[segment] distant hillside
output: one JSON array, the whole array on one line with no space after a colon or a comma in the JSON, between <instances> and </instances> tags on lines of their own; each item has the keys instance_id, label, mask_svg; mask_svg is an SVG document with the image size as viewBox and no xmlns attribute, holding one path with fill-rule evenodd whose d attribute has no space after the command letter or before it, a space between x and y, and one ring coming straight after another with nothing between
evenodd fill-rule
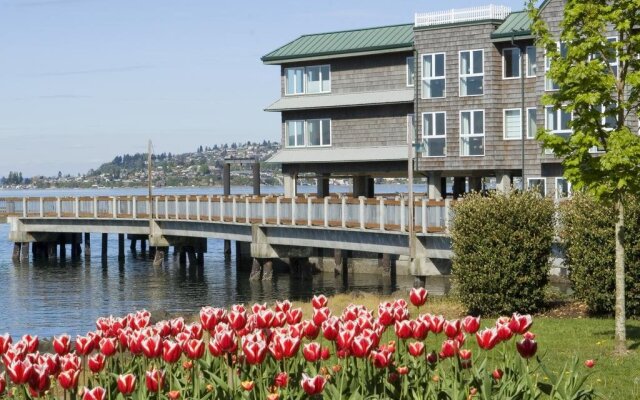
<instances>
[{"instance_id":1,"label":"distant hillside","mask_svg":"<svg viewBox=\"0 0 640 400\"><path fill-rule=\"evenodd\" d=\"M152 182L157 187L168 186L221 185L224 158L258 158L262 162L279 150L280 144L276 142L264 141L262 143L252 142L216 145L212 147L200 146L194 152L178 154L164 153L152 155ZM23 178L20 172L10 172L8 177L0 177L0 187L35 187L39 188L56 187L126 187L146 186L148 179L147 153L142 153L117 155L113 160L87 172L76 176L59 174L51 177L41 177ZM231 165L231 180L233 185L246 185L251 183L252 175L250 166ZM261 180L263 184L281 184L282 180L278 168L272 165L261 164Z\"/></svg>"}]
</instances>

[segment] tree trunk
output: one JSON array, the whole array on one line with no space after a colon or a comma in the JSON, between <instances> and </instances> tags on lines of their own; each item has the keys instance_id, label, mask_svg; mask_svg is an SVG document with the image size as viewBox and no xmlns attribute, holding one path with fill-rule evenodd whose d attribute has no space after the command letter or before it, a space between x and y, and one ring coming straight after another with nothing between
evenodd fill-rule
<instances>
[{"instance_id":1,"label":"tree trunk","mask_svg":"<svg viewBox=\"0 0 640 400\"><path fill-rule=\"evenodd\" d=\"M624 207L621 200L618 200L616 207L618 212L618 219L615 225L616 242L615 257L615 348L615 352L619 354L623 354L627 352L626 343L626 334L625 282L625 254L623 245L624 223Z\"/></svg>"}]
</instances>

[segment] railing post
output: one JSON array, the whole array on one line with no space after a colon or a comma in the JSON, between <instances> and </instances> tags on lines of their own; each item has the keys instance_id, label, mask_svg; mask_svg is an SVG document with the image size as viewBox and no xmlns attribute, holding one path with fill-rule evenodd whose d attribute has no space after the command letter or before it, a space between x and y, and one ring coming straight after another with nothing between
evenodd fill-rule
<instances>
[{"instance_id":1,"label":"railing post","mask_svg":"<svg viewBox=\"0 0 640 400\"><path fill-rule=\"evenodd\" d=\"M74 202L75 214L75 218L79 218L80 211L79 208L80 208L79 203L79 197L75 197Z\"/></svg>"},{"instance_id":2,"label":"railing post","mask_svg":"<svg viewBox=\"0 0 640 400\"><path fill-rule=\"evenodd\" d=\"M296 224L296 196L292 196L291 199L291 225L295 226Z\"/></svg>"},{"instance_id":3,"label":"railing post","mask_svg":"<svg viewBox=\"0 0 640 400\"><path fill-rule=\"evenodd\" d=\"M225 205L224 200L224 196L221 196L219 201L220 203L220 214L219 218L220 222L224 222Z\"/></svg>"},{"instance_id":4,"label":"railing post","mask_svg":"<svg viewBox=\"0 0 640 400\"><path fill-rule=\"evenodd\" d=\"M169 220L169 209L168 204L169 206L169 200L168 196L166 196L164 197L165 209L165 219Z\"/></svg>"},{"instance_id":5,"label":"railing post","mask_svg":"<svg viewBox=\"0 0 640 400\"><path fill-rule=\"evenodd\" d=\"M179 198L176 194L174 201L175 199L175 215L177 221L179 218Z\"/></svg>"},{"instance_id":6,"label":"railing post","mask_svg":"<svg viewBox=\"0 0 640 400\"><path fill-rule=\"evenodd\" d=\"M132 217L133 219L137 219L137 199L135 195L132 198Z\"/></svg>"},{"instance_id":7,"label":"railing post","mask_svg":"<svg viewBox=\"0 0 640 400\"><path fill-rule=\"evenodd\" d=\"M117 219L117 198L114 196L112 199L112 204L113 208L112 213L113 211L113 218L116 219Z\"/></svg>"},{"instance_id":8,"label":"railing post","mask_svg":"<svg viewBox=\"0 0 640 400\"><path fill-rule=\"evenodd\" d=\"M266 225L266 219L267 221L266 214L266 197L262 197L262 224L265 225Z\"/></svg>"},{"instance_id":9,"label":"railing post","mask_svg":"<svg viewBox=\"0 0 640 400\"><path fill-rule=\"evenodd\" d=\"M400 201L400 228L401 232L405 232L406 230L406 219L405 200L404 196L401 196Z\"/></svg>"},{"instance_id":10,"label":"railing post","mask_svg":"<svg viewBox=\"0 0 640 400\"><path fill-rule=\"evenodd\" d=\"M245 197L245 213L246 223L250 223L250 216L251 218L250 211L250 206L249 197Z\"/></svg>"},{"instance_id":11,"label":"railing post","mask_svg":"<svg viewBox=\"0 0 640 400\"><path fill-rule=\"evenodd\" d=\"M208 197L207 195L208 203L207 209L208 213L208 220L211 221L212 221L212 199L210 195Z\"/></svg>"},{"instance_id":12,"label":"railing post","mask_svg":"<svg viewBox=\"0 0 640 400\"><path fill-rule=\"evenodd\" d=\"M40 203L40 217L44 217L44 200L41 196L39 203Z\"/></svg>"},{"instance_id":13,"label":"railing post","mask_svg":"<svg viewBox=\"0 0 640 400\"><path fill-rule=\"evenodd\" d=\"M451 203L451 199L446 198L445 200L444 218L445 228L444 226L446 232L447 231L448 232L450 224L450 217Z\"/></svg>"},{"instance_id":14,"label":"railing post","mask_svg":"<svg viewBox=\"0 0 640 400\"><path fill-rule=\"evenodd\" d=\"M347 211L346 198L347 197L343 196L341 198L341 224L342 228L346 228L346 217Z\"/></svg>"},{"instance_id":15,"label":"railing post","mask_svg":"<svg viewBox=\"0 0 640 400\"><path fill-rule=\"evenodd\" d=\"M428 214L427 199L423 197L421 205L422 209L422 231L424 234L428 233Z\"/></svg>"},{"instance_id":16,"label":"railing post","mask_svg":"<svg viewBox=\"0 0 640 400\"><path fill-rule=\"evenodd\" d=\"M307 200L307 224L308 226L312 226L312 197L308 197Z\"/></svg>"},{"instance_id":17,"label":"railing post","mask_svg":"<svg viewBox=\"0 0 640 400\"><path fill-rule=\"evenodd\" d=\"M190 218L190 212L189 199L189 195L185 196L185 216L186 220L189 220Z\"/></svg>"},{"instance_id":18,"label":"railing post","mask_svg":"<svg viewBox=\"0 0 640 400\"><path fill-rule=\"evenodd\" d=\"M232 199L232 222L235 223L236 223L237 215L237 205L236 196L233 196Z\"/></svg>"},{"instance_id":19,"label":"railing post","mask_svg":"<svg viewBox=\"0 0 640 400\"><path fill-rule=\"evenodd\" d=\"M325 196L324 199L323 210L324 208L324 227L329 227L329 202L330 198L329 196Z\"/></svg>"},{"instance_id":20,"label":"railing post","mask_svg":"<svg viewBox=\"0 0 640 400\"><path fill-rule=\"evenodd\" d=\"M379 222L380 230L383 231L385 230L385 201L384 197L380 196L379 199Z\"/></svg>"},{"instance_id":21,"label":"railing post","mask_svg":"<svg viewBox=\"0 0 640 400\"><path fill-rule=\"evenodd\" d=\"M281 223L281 212L280 208L281 198L279 195L276 199L276 225L280 225Z\"/></svg>"},{"instance_id":22,"label":"railing post","mask_svg":"<svg viewBox=\"0 0 640 400\"><path fill-rule=\"evenodd\" d=\"M196 216L198 221L200 221L200 196L196 196Z\"/></svg>"},{"instance_id":23,"label":"railing post","mask_svg":"<svg viewBox=\"0 0 640 400\"><path fill-rule=\"evenodd\" d=\"M360 229L363 230L365 229L365 197L360 195L359 200L359 213Z\"/></svg>"},{"instance_id":24,"label":"railing post","mask_svg":"<svg viewBox=\"0 0 640 400\"><path fill-rule=\"evenodd\" d=\"M156 195L153 199L155 205L155 209L156 219L158 219L160 218L159 209L159 197L157 196Z\"/></svg>"},{"instance_id":25,"label":"railing post","mask_svg":"<svg viewBox=\"0 0 640 400\"><path fill-rule=\"evenodd\" d=\"M98 198L94 196L93 201L93 210L94 218L98 219Z\"/></svg>"},{"instance_id":26,"label":"railing post","mask_svg":"<svg viewBox=\"0 0 640 400\"><path fill-rule=\"evenodd\" d=\"M23 218L26 218L27 216L27 199L26 197L22 199L23 211Z\"/></svg>"}]
</instances>

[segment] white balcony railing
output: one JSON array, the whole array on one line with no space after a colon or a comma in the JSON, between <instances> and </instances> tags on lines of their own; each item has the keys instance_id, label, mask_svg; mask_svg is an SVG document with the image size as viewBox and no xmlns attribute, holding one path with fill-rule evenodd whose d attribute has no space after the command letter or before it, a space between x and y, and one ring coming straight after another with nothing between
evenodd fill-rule
<instances>
[{"instance_id":1,"label":"white balcony railing","mask_svg":"<svg viewBox=\"0 0 640 400\"><path fill-rule=\"evenodd\" d=\"M490 5L459 9L453 9L449 10L415 14L415 27L433 26L465 22L485 20L504 20L511 12L511 8L505 6L501 6L490 4Z\"/></svg>"}]
</instances>

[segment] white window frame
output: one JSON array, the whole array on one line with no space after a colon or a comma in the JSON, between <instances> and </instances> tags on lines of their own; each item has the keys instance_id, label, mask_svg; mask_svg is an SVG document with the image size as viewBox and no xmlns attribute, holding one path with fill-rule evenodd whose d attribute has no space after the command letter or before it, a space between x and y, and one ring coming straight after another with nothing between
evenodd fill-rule
<instances>
[{"instance_id":1,"label":"white window frame","mask_svg":"<svg viewBox=\"0 0 640 400\"><path fill-rule=\"evenodd\" d=\"M307 144L305 147L317 148L320 147L331 147L332 139L332 123L330 118L314 118L305 120L305 133L306 135L305 140ZM307 125L314 121L319 121L320 131L319 133L320 137L320 145L312 145L309 135L310 130ZM326 120L330 121L329 122L329 144L322 144L323 133L322 129L323 125L322 121Z\"/></svg>"},{"instance_id":2,"label":"white window frame","mask_svg":"<svg viewBox=\"0 0 640 400\"><path fill-rule=\"evenodd\" d=\"M422 141L424 144L425 148L422 154L423 157L428 158L437 158L446 157L447 153L447 117L445 111L437 111L435 112L424 112L420 115L422 115L422 130L421 128ZM431 115L433 119L434 127L434 134L436 123L435 124L436 114L444 114L444 132L440 134L435 134L431 136L426 135L425 131L426 125L424 124L424 120L426 115ZM428 156L428 143L430 138L433 139L444 139L444 150L442 155Z\"/></svg>"},{"instance_id":3,"label":"white window frame","mask_svg":"<svg viewBox=\"0 0 640 400\"><path fill-rule=\"evenodd\" d=\"M414 56L410 56L406 58L406 86L409 87L414 87L415 85L416 78L415 67L416 69L415 62L415 58ZM412 75L411 73L411 66L414 70ZM413 83L411 83L411 77L413 77Z\"/></svg>"},{"instance_id":4,"label":"white window frame","mask_svg":"<svg viewBox=\"0 0 640 400\"><path fill-rule=\"evenodd\" d=\"M304 94L314 94L331 93L331 68L330 64L321 64L319 65L314 65L305 67L304 76ZM309 78L308 77L308 70L312 68L319 68L320 85L322 89L322 82L324 81L322 71L323 67L327 67L329 72L328 71L329 76L328 79L330 88L327 90L323 90L316 92L309 92L308 85Z\"/></svg>"},{"instance_id":5,"label":"white window frame","mask_svg":"<svg viewBox=\"0 0 640 400\"><path fill-rule=\"evenodd\" d=\"M560 88L554 88L555 84L551 79L547 76L551 66L551 60L547 57L546 50L544 59L545 63L545 91L558 91ZM559 51L562 57L562 44L564 43L568 52L568 43L560 41L556 41L557 50Z\"/></svg>"},{"instance_id":6,"label":"white window frame","mask_svg":"<svg viewBox=\"0 0 640 400\"><path fill-rule=\"evenodd\" d=\"M306 71L305 67L290 67L284 69L285 86L284 89L285 96L287 96L302 95L306 93ZM297 92L291 93L287 92L289 86L288 83L288 71L290 70L302 70L302 90L301 92ZM297 86L296 84L294 87Z\"/></svg>"},{"instance_id":7,"label":"white window frame","mask_svg":"<svg viewBox=\"0 0 640 400\"><path fill-rule=\"evenodd\" d=\"M473 109L471 110L461 110L459 113L459 130L460 142L459 140L460 149L459 151L460 157L484 157L486 153L486 114L484 109ZM470 125L470 130L473 131L475 121L474 112L482 112L483 116L483 130L482 134L478 134L472 133L467 135L463 135L463 130L462 125L463 123L462 114L467 112L471 114ZM463 152L464 145L463 142L463 137L473 138L474 137L483 137L483 154L479 155L464 155Z\"/></svg>"},{"instance_id":8,"label":"white window frame","mask_svg":"<svg viewBox=\"0 0 640 400\"><path fill-rule=\"evenodd\" d=\"M285 120L285 147L292 148L302 148L306 147L307 140L306 135L306 120L293 119L295 120ZM295 144L290 146L289 141L289 123L302 122L303 137L304 143L303 145L298 144L298 134L294 135L294 140Z\"/></svg>"},{"instance_id":9,"label":"white window frame","mask_svg":"<svg viewBox=\"0 0 640 400\"><path fill-rule=\"evenodd\" d=\"M529 139L535 139L535 135L537 132L538 127L537 120L537 107L530 107L526 108L526 138ZM536 114L535 122L536 128L536 132L531 132L530 129L529 118L530 110L535 110Z\"/></svg>"},{"instance_id":10,"label":"white window frame","mask_svg":"<svg viewBox=\"0 0 640 400\"><path fill-rule=\"evenodd\" d=\"M548 115L547 110L552 109L556 115L556 120L561 124L561 113L563 110L563 108L559 108L554 110L554 106L544 106L544 125L545 129L553 134L562 134L560 135L568 134L572 134L573 132L572 128L566 129L549 129ZM545 149L545 154L553 155L553 151L550 149ZM574 115L573 117L573 112L570 112L571 117L570 121L573 121Z\"/></svg>"},{"instance_id":11,"label":"white window frame","mask_svg":"<svg viewBox=\"0 0 640 400\"><path fill-rule=\"evenodd\" d=\"M472 49L470 50L463 50L459 51L459 63L458 68L459 82L459 97L474 97L483 96L485 92L484 69L484 64L485 59L484 54L484 49ZM482 73L478 73L462 74L461 68L462 62L462 53L471 53L470 62L470 71L473 71L474 63L472 53L473 53L478 51L482 52ZM473 78L475 77L482 77L482 93L478 94L468 95L470 94L462 95L462 78Z\"/></svg>"},{"instance_id":12,"label":"white window frame","mask_svg":"<svg viewBox=\"0 0 640 400\"><path fill-rule=\"evenodd\" d=\"M537 76L538 63L537 60L537 50L536 46L526 46L525 50L526 54L526 78L532 78ZM535 55L535 74L531 75L529 73L530 68L532 64L529 55L529 51L530 49L534 49Z\"/></svg>"},{"instance_id":13,"label":"white window frame","mask_svg":"<svg viewBox=\"0 0 640 400\"><path fill-rule=\"evenodd\" d=\"M442 52L437 52L435 53L428 53L422 54L420 59L422 68L421 78L422 82L421 93L421 99L437 99L446 98L446 90L447 86L446 81L446 53ZM433 61L431 71L435 73L436 68L435 65L435 57L442 54L443 58L443 69L444 75L433 75L429 77L425 76L424 60L426 56L431 56ZM435 80L444 80L443 96L439 97L426 96L424 88L424 83L428 81L432 81Z\"/></svg>"},{"instance_id":14,"label":"white window frame","mask_svg":"<svg viewBox=\"0 0 640 400\"><path fill-rule=\"evenodd\" d=\"M521 77L522 71L521 72L522 66L522 58L521 60L522 55L519 47L511 47L502 49L502 76L503 80L507 80L518 79ZM519 72L517 76L509 77L506 76L506 54L504 53L509 52L517 51L518 55L518 72Z\"/></svg>"},{"instance_id":15,"label":"white window frame","mask_svg":"<svg viewBox=\"0 0 640 400\"><path fill-rule=\"evenodd\" d=\"M522 133L522 110L519 108L510 108L506 109L503 109L503 140L509 141L514 140L521 140L523 136ZM520 133L518 137L507 137L507 125L506 120L507 112L510 111L517 111L520 119L519 120L519 131Z\"/></svg>"},{"instance_id":16,"label":"white window frame","mask_svg":"<svg viewBox=\"0 0 640 400\"><path fill-rule=\"evenodd\" d=\"M556 200L558 200L566 198L571 198L572 196L572 187L571 182L569 182L566 178L562 177L556 177L554 181L555 181L555 193L554 195ZM567 182L567 197L560 197L559 195L560 191L558 189L560 180L563 180Z\"/></svg>"},{"instance_id":17,"label":"white window frame","mask_svg":"<svg viewBox=\"0 0 640 400\"><path fill-rule=\"evenodd\" d=\"M546 197L547 193L546 186L546 178L542 177L530 177L528 178L527 179L527 184L526 189L529 190L532 188L530 182L534 180L541 180L542 182L542 192L543 192L542 196L545 197Z\"/></svg>"}]
</instances>

